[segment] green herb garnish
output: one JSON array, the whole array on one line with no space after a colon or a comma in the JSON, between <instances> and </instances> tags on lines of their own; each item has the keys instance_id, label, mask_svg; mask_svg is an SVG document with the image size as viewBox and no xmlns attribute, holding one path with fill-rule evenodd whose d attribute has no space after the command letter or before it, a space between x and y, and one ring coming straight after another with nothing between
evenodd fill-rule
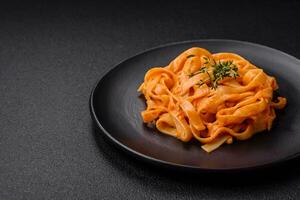
<instances>
[{"instance_id":1,"label":"green herb garnish","mask_svg":"<svg viewBox=\"0 0 300 200\"><path fill-rule=\"evenodd\" d=\"M204 59L206 62L204 64L210 65L213 71L209 72L207 67L206 66L202 67L197 71L193 73L188 75L190 77L200 73L206 73L208 77L209 78L205 81L201 80L199 84L198 85L202 86L205 82L209 81L208 85L209 84L211 88L216 89L218 86L220 81L227 77L231 77L236 79L239 76L237 67L234 63L233 65L233 61L226 61L222 62L220 61L217 63L214 59L213 62L215 64L211 64L210 59L206 57L204 57Z\"/></svg>"},{"instance_id":2,"label":"green herb garnish","mask_svg":"<svg viewBox=\"0 0 300 200\"><path fill-rule=\"evenodd\" d=\"M210 60L209 58L205 57L203 57L205 61L204 64L208 64Z\"/></svg>"},{"instance_id":3,"label":"green herb garnish","mask_svg":"<svg viewBox=\"0 0 300 200\"><path fill-rule=\"evenodd\" d=\"M187 59L193 57L195 57L195 55L191 55L193 54L189 55L186 57Z\"/></svg>"},{"instance_id":4,"label":"green herb garnish","mask_svg":"<svg viewBox=\"0 0 300 200\"><path fill-rule=\"evenodd\" d=\"M207 68L205 67L201 67L199 70L191 74L188 74L189 77L191 77L198 74L207 72Z\"/></svg>"}]
</instances>

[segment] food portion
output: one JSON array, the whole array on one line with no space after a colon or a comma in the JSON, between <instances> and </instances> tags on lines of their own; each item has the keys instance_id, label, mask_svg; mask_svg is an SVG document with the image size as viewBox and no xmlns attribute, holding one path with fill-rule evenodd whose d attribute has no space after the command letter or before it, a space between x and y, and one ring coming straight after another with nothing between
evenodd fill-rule
<instances>
[{"instance_id":1,"label":"food portion","mask_svg":"<svg viewBox=\"0 0 300 200\"><path fill-rule=\"evenodd\" d=\"M271 129L274 120L276 116L275 109L280 109L284 108L287 102L286 98L282 97L273 98L273 93L278 87L275 78L267 75L263 70L257 67L239 55L231 53L220 53L212 54L208 51L202 48L194 47L183 52L168 65L165 67L155 67L150 69L146 74L143 81L138 90L145 95L147 107L141 114L144 122L149 124L154 123L156 127L160 132L177 138L184 142L187 142L194 138L203 144L202 147L206 152L210 152L216 149L225 143L230 144L235 140L246 140L252 137L255 133Z\"/></svg>"}]
</instances>

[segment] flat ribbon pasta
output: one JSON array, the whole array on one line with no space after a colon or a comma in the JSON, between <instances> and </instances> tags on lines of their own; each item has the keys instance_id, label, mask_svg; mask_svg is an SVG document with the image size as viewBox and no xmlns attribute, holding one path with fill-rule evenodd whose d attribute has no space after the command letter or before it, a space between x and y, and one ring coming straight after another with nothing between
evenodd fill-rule
<instances>
[{"instance_id":1,"label":"flat ribbon pasta","mask_svg":"<svg viewBox=\"0 0 300 200\"><path fill-rule=\"evenodd\" d=\"M232 143L234 139L239 140L245 140L251 138L255 133L271 129L273 121L276 117L274 109L280 109L284 108L287 102L286 98L280 97L273 99L273 91L278 88L275 78L267 75L263 70L257 67L239 55L231 53L220 53L212 54L208 51L202 48L195 47L185 51L172 61L168 66L151 68L146 74L143 82L138 89L145 96L147 107L141 114L144 122L149 123L155 122L156 127L160 132L177 138L182 141L187 142L194 138L201 142L205 151L210 152L216 149L224 143ZM212 60L215 62L231 62L237 67L238 77L226 77L220 80L218 87L213 89L208 81L202 81L211 79L209 73L198 73L202 66L208 66L207 70L211 70L208 65ZM191 78L190 74L195 74Z\"/></svg>"}]
</instances>

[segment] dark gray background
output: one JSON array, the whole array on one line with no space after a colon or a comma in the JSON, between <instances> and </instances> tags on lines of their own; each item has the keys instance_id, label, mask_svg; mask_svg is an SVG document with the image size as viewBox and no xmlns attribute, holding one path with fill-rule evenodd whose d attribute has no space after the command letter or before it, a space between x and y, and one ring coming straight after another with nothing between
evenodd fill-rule
<instances>
[{"instance_id":1,"label":"dark gray background","mask_svg":"<svg viewBox=\"0 0 300 200\"><path fill-rule=\"evenodd\" d=\"M125 58L151 47L171 42L196 39L221 38L243 40L263 44L286 52L299 58L300 54L299 38L300 30L299 12L300 4L295 1L277 3L271 2L241 2L234 3L226 1L222 3L192 2L155 1L139 2L119 2L111 0L105 3L95 2L51 2L43 1L30 3L12 2L8 4L0 3L0 199L202 199L296 199L300 194L300 161L297 160L272 169L244 174L203 174L195 175L171 172L147 165L128 156L117 149L98 132L94 130L89 112L88 101L91 89L103 73Z\"/></svg>"}]
</instances>

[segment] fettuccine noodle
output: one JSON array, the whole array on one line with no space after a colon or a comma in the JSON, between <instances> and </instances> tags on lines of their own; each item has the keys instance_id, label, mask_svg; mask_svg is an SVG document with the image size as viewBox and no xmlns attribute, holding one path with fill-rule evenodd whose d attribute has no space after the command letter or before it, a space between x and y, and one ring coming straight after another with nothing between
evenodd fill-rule
<instances>
[{"instance_id":1,"label":"fettuccine noodle","mask_svg":"<svg viewBox=\"0 0 300 200\"><path fill-rule=\"evenodd\" d=\"M210 152L216 149L224 143L230 144L235 140L246 140L252 137L255 133L271 129L272 123L276 116L274 109L280 109L284 108L287 102L286 98L280 97L273 99L273 91L278 88L275 78L267 75L263 70L257 67L239 55L231 53L220 53L212 54L208 51L202 48L195 47L185 51L172 61L168 66L151 68L146 74L143 82L138 89L145 97L147 106L146 110L141 112L144 123L155 123L156 127L160 132L177 138L184 142L189 142L193 137L202 143L202 147L205 151ZM228 76L220 79L216 88L212 88L212 82L214 79L208 72L213 72L213 63L228 62L237 68L238 77ZM208 70L205 72L203 67Z\"/></svg>"}]
</instances>

